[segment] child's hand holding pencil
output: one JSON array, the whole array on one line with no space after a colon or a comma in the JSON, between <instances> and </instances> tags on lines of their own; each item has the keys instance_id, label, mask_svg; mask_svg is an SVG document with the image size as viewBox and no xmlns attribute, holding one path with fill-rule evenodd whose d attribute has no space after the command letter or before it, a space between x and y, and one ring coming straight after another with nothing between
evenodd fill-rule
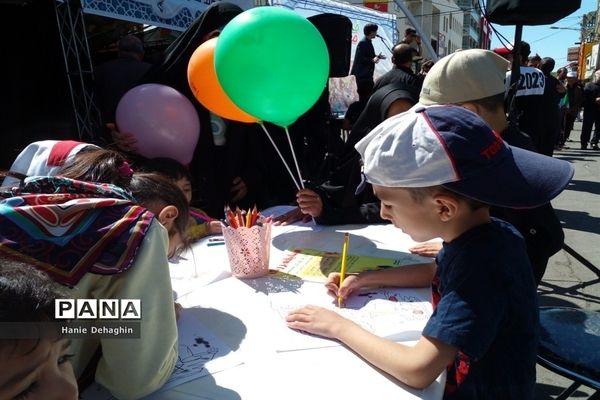
<instances>
[{"instance_id":1,"label":"child's hand holding pencil","mask_svg":"<svg viewBox=\"0 0 600 400\"><path fill-rule=\"evenodd\" d=\"M343 305L343 301L354 293L359 291L361 287L359 280L359 274L345 274L345 278L344 278L342 283L340 285L340 273L334 272L329 275L325 284L329 295L336 299L341 298Z\"/></svg>"},{"instance_id":2,"label":"child's hand holding pencil","mask_svg":"<svg viewBox=\"0 0 600 400\"><path fill-rule=\"evenodd\" d=\"M349 243L349 233L345 233L344 238L342 250L341 263L341 267L339 281L339 285L342 286L345 278L346 267L347 255ZM343 299L339 294L337 299L338 303L338 307L342 307Z\"/></svg>"}]
</instances>

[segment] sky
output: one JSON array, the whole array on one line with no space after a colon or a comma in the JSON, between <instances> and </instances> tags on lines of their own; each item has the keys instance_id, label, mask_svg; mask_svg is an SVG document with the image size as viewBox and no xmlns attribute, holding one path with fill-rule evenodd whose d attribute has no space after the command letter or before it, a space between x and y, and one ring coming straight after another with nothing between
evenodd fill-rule
<instances>
[{"instance_id":1,"label":"sky","mask_svg":"<svg viewBox=\"0 0 600 400\"><path fill-rule=\"evenodd\" d=\"M530 44L532 55L536 53L543 57L552 57L556 62L557 67L563 66L567 64L567 48L579 46L574 43L580 41L580 23L583 15L590 11L596 10L597 6L597 0L582 0L580 9L551 25L529 26L524 26L523 29L522 39ZM512 43L514 38L515 26L492 25L506 38ZM491 48L504 46L493 32L492 37ZM564 29L550 29L551 26L571 28L578 30Z\"/></svg>"}]
</instances>

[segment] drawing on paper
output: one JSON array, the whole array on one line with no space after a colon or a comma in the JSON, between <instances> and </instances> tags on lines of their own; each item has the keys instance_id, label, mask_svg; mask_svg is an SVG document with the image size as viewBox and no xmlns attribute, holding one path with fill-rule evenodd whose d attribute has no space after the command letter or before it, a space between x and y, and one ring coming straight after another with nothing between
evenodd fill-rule
<instances>
[{"instance_id":1,"label":"drawing on paper","mask_svg":"<svg viewBox=\"0 0 600 400\"><path fill-rule=\"evenodd\" d=\"M345 300L344 308L338 308L333 298L327 295L321 286L316 288L306 287L300 294L288 293L281 293L270 296L272 308L284 319L290 311L311 304L329 309L351 320L376 335L394 340L416 340L432 313L432 309L429 299L429 289L411 289L389 288L375 289L352 296ZM324 347L337 345L337 342L289 329L285 340L278 344L278 350L283 351Z\"/></svg>"},{"instance_id":2,"label":"drawing on paper","mask_svg":"<svg viewBox=\"0 0 600 400\"><path fill-rule=\"evenodd\" d=\"M355 322L367 330L381 336L391 336L420 323L426 323L431 314L431 306L428 301L411 294L405 294L399 289L380 289L378 290L359 294L346 300L343 308L332 307L333 309L345 317Z\"/></svg>"},{"instance_id":3,"label":"drawing on paper","mask_svg":"<svg viewBox=\"0 0 600 400\"><path fill-rule=\"evenodd\" d=\"M239 355L235 353L231 354L232 349L215 336L202 322L195 318L189 309L183 309L178 322L179 349L178 359L172 374L160 390L155 393L160 393L192 380L242 364ZM116 400L108 391L95 382L81 396L81 400ZM150 395L147 399L151 399L154 395Z\"/></svg>"},{"instance_id":4,"label":"drawing on paper","mask_svg":"<svg viewBox=\"0 0 600 400\"><path fill-rule=\"evenodd\" d=\"M194 343L190 345L189 343L180 344L178 358L173 374L167 382L167 384L174 379L184 379L189 374L197 375L205 373L205 364L214 359L215 355L219 353L219 349L211 346L209 341L199 336L194 338Z\"/></svg>"}]
</instances>

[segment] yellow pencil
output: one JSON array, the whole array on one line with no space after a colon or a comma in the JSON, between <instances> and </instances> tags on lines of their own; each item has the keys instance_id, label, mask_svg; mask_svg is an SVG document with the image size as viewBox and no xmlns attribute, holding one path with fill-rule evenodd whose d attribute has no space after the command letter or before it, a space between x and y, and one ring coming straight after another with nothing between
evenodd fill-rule
<instances>
[{"instance_id":1,"label":"yellow pencil","mask_svg":"<svg viewBox=\"0 0 600 400\"><path fill-rule=\"evenodd\" d=\"M245 225L247 228L250 228L251 218L252 213L250 209L249 209L246 214L246 218Z\"/></svg>"},{"instance_id":2,"label":"yellow pencil","mask_svg":"<svg viewBox=\"0 0 600 400\"><path fill-rule=\"evenodd\" d=\"M346 264L348 247L349 245L349 233L345 233L344 235L344 239L342 251L341 266L340 274L339 287L341 288L342 285L345 278ZM342 308L342 300L343 300L341 296L338 296L338 307Z\"/></svg>"}]
</instances>

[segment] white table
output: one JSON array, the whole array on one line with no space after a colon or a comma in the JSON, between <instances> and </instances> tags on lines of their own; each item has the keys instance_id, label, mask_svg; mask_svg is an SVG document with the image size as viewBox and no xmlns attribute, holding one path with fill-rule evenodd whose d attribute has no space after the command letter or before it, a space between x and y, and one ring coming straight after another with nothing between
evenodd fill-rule
<instances>
[{"instance_id":1,"label":"white table","mask_svg":"<svg viewBox=\"0 0 600 400\"><path fill-rule=\"evenodd\" d=\"M441 399L445 378L444 373L426 390L415 390L404 385L370 365L344 346L283 352L276 352L274 338L281 329L287 329L282 319L270 307L268 292L278 288L270 286L273 278L268 277L251 280L241 280L230 276L225 246L207 247L208 240L204 239L198 243L176 263L170 265L177 301L187 308L193 308L194 315L210 329L238 355L242 356L243 364L189 382L152 397L159 400L214 399L224 400L235 399L353 399L378 398L411 399ZM340 251L344 231L350 233L350 254L386 256L391 251L405 251L415 242L392 225L319 227L310 225L273 227L270 267L276 267L286 249L294 246L329 251ZM413 256L415 263L426 259Z\"/></svg>"}]
</instances>

